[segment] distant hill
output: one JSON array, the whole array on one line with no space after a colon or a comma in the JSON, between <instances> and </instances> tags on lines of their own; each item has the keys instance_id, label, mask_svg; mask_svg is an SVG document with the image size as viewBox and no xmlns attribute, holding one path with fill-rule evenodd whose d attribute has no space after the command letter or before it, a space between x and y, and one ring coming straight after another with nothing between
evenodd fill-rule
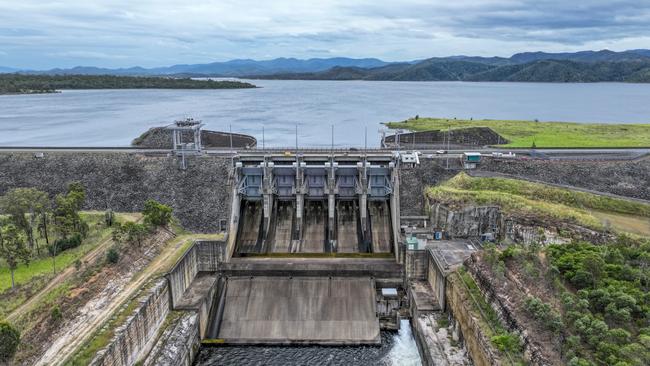
<instances>
[{"instance_id":1,"label":"distant hill","mask_svg":"<svg viewBox=\"0 0 650 366\"><path fill-rule=\"evenodd\" d=\"M304 60L292 58L281 58L260 61L245 59L203 64L180 64L167 67L151 68L136 67L115 69L80 66L68 69L62 69L58 68L41 71L27 70L19 71L23 73L35 74L82 75L107 75L130 76L156 76L175 75L198 76L233 77L252 74L268 74L292 72L318 72L339 66L344 67L352 67L371 68L383 66L390 63L372 58L355 59L351 58L339 57L335 58L315 58ZM0 72L15 72L19 70L9 68L5 71L0 67Z\"/></svg>"},{"instance_id":2,"label":"distant hill","mask_svg":"<svg viewBox=\"0 0 650 366\"><path fill-rule=\"evenodd\" d=\"M264 75L249 75L248 78L273 79L341 80L428 81L498 81L521 82L627 82L646 83L650 82L650 57L644 55L644 50L616 53L611 51L585 52L570 54L548 54L540 53L518 54L508 59L502 58L488 58L460 56L445 58L432 58L413 64L404 63L369 69L341 67L315 73L291 73Z\"/></svg>"},{"instance_id":3,"label":"distant hill","mask_svg":"<svg viewBox=\"0 0 650 366\"><path fill-rule=\"evenodd\" d=\"M26 74L71 75L163 76L204 77L233 77L263 79L350 80L441 81L527 81L550 82L590 82L603 81L650 82L650 49L637 49L618 52L607 50L563 53L530 52L518 53L509 57L486 57L461 55L445 57L436 57L423 60L402 62L387 62L373 58L356 59L343 57L302 59L290 58L280 58L262 61L243 59L203 64L180 64L167 67L151 68L136 67L113 69L80 66L68 69L55 69L44 71L18 71ZM0 73L18 72L16 69L0 67Z\"/></svg>"}]
</instances>

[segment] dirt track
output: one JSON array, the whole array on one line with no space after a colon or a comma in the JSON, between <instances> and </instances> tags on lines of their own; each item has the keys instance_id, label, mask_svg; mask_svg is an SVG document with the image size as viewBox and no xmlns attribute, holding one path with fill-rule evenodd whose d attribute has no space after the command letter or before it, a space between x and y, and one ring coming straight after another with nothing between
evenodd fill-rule
<instances>
[{"instance_id":1,"label":"dirt track","mask_svg":"<svg viewBox=\"0 0 650 366\"><path fill-rule=\"evenodd\" d=\"M184 248L184 244L190 240L205 236L206 235L183 235L173 238L169 232L161 232L158 244L149 248L142 257L131 264L129 272L115 277L109 282L101 292L97 294L78 311L76 316L61 327L57 334L52 337L53 341L50 346L34 365L62 365L99 330L124 303L134 296L141 287L154 277L167 271L173 264L177 258L176 254Z\"/></svg>"}]
</instances>

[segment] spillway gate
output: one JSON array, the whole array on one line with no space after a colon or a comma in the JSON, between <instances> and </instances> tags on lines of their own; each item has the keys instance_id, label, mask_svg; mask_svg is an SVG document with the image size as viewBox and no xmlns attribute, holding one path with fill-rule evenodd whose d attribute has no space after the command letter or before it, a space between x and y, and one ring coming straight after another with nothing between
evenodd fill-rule
<instances>
[{"instance_id":1,"label":"spillway gate","mask_svg":"<svg viewBox=\"0 0 650 366\"><path fill-rule=\"evenodd\" d=\"M229 256L283 254L354 253L396 253L399 217L399 179L396 166L400 160L390 152L325 153L315 154L286 153L266 154L250 152L238 155L234 162L234 178L229 246Z\"/></svg>"}]
</instances>

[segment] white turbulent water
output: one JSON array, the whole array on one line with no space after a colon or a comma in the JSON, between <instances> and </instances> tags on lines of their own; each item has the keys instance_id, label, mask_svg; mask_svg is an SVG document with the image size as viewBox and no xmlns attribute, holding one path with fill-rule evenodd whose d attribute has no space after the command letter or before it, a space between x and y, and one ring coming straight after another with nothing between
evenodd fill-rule
<instances>
[{"instance_id":1,"label":"white turbulent water","mask_svg":"<svg viewBox=\"0 0 650 366\"><path fill-rule=\"evenodd\" d=\"M394 342L388 356L385 360L388 365L401 366L418 366L422 364L415 340L408 320L401 320L400 329L397 335L394 336Z\"/></svg>"},{"instance_id":2,"label":"white turbulent water","mask_svg":"<svg viewBox=\"0 0 650 366\"><path fill-rule=\"evenodd\" d=\"M381 332L382 346L353 346L337 347L315 346L237 346L203 347L200 351L194 366L221 365L262 365L266 366L345 365L373 366L377 365L392 366L417 366L422 365L413 334L408 320L402 320L399 332Z\"/></svg>"},{"instance_id":3,"label":"white turbulent water","mask_svg":"<svg viewBox=\"0 0 650 366\"><path fill-rule=\"evenodd\" d=\"M264 125L266 146L295 146L295 126L298 125L299 144L303 146L330 146L331 126L335 127L334 137L336 146L364 146L364 128L368 130L368 146L378 146L380 122L403 120L414 115L440 117L476 118L619 123L650 122L650 84L600 83L596 84L506 83L339 81L288 81L254 80L262 88L230 90L77 90L54 94L0 96L0 146L128 146L131 140L150 127L167 124L176 119L190 116L202 119L210 129L227 131L231 124L233 131L252 134L262 142L262 129Z\"/></svg>"}]
</instances>

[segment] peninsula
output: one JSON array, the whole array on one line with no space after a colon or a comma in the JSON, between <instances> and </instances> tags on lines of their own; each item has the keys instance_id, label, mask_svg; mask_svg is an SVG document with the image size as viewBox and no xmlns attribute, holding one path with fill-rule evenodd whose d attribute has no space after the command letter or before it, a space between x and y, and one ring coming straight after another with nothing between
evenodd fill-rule
<instances>
[{"instance_id":1,"label":"peninsula","mask_svg":"<svg viewBox=\"0 0 650 366\"><path fill-rule=\"evenodd\" d=\"M0 94L26 94L53 93L65 89L226 89L255 88L255 85L244 82L224 80L197 80L188 78L120 76L104 75L36 75L14 74L0 74Z\"/></svg>"}]
</instances>

